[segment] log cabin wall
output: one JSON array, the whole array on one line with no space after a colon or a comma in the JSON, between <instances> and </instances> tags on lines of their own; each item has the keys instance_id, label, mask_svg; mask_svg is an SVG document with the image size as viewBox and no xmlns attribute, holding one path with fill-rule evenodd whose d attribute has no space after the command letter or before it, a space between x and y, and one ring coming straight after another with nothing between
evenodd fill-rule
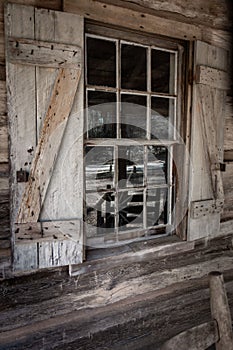
<instances>
[{"instance_id":1,"label":"log cabin wall","mask_svg":"<svg viewBox=\"0 0 233 350\"><path fill-rule=\"evenodd\" d=\"M225 118L224 157L227 169L223 174L223 181L225 197L224 209L221 219L221 231L227 238L217 239L207 245L205 241L196 244L193 252L176 252L176 268L173 269L173 256L158 257L152 261L152 256L148 255L145 260L132 265L132 260L126 261L124 267L119 260L107 268L103 264L96 269L84 264L82 273L78 272L72 278L68 277L65 268L56 271L42 272L33 275L7 280L12 277L11 266L11 243L9 209L10 204L9 189L9 159L5 73L3 2L1 0L0 19L0 215L0 278L4 280L1 285L2 297L1 303L3 328L7 333L4 339L5 343L9 342L17 327L26 327L17 333L20 340L18 348L29 348L29 343L35 342L32 348L37 349L42 343L42 339L46 339L48 349L55 344L57 349L67 348L78 349L75 342L79 341L80 349L102 349L106 345L104 339L111 337L111 348L124 349L119 334L123 334L130 344L126 349L135 349L136 344L141 343L141 349L155 349L151 343L154 338L154 328L159 329L158 344L185 329L206 321L210 318L207 273L213 268L222 270L225 274L231 310L233 315L233 302L232 285L233 281L232 266L233 200L233 99L232 92L228 93ZM206 42L231 50L231 11L228 2L219 0L211 1L202 0L194 1L175 0L171 1L152 0L154 1L141 0L121 1L105 0L102 5L111 4L139 11L143 14L152 14L183 23L190 23L206 29ZM63 11L64 5L61 0L20 0L12 2ZM125 304L117 305L120 300L131 296L132 292L130 288L126 290L125 285L131 284L137 289L139 281L143 286L143 290L146 294L145 301L136 296ZM91 310L93 321L91 325L84 308L90 306L102 306L98 311ZM34 321L41 333L35 336L30 326ZM53 322L49 322L49 316L60 314L59 318L54 318ZM193 319L193 314L198 306L198 314ZM66 320L67 307L70 311L70 316ZM77 309L82 309L79 315L74 314ZM66 335L66 331L71 336L68 342ZM168 284L166 271L170 271ZM143 332L142 341L138 339ZM135 245L132 251L138 251ZM61 322L66 326L58 326ZM38 289L41 295L38 299ZM93 2L88 0L87 5ZM174 275L180 276L177 280ZM166 330L162 327L166 324ZM127 320L125 315L128 311ZM52 334L49 338L48 333Z\"/></svg>"}]
</instances>

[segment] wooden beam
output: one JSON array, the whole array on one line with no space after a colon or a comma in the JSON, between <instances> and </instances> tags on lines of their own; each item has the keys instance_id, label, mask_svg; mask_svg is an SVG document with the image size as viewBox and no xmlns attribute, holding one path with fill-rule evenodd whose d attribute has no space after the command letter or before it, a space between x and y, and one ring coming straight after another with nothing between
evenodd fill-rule
<instances>
[{"instance_id":1,"label":"wooden beam","mask_svg":"<svg viewBox=\"0 0 233 350\"><path fill-rule=\"evenodd\" d=\"M50 42L24 39L20 38L14 38L10 37L8 41L8 58L11 63L41 66L51 68L80 68L81 64L81 50L76 46L61 44Z\"/></svg>"},{"instance_id":2,"label":"wooden beam","mask_svg":"<svg viewBox=\"0 0 233 350\"><path fill-rule=\"evenodd\" d=\"M228 302L226 291L224 284L223 276L219 271L209 273L210 287L210 295L211 313L213 318L217 321L219 333L219 339L216 343L216 350L233 350L233 341L232 324L231 315Z\"/></svg>"},{"instance_id":3,"label":"wooden beam","mask_svg":"<svg viewBox=\"0 0 233 350\"><path fill-rule=\"evenodd\" d=\"M64 0L64 11L78 14L86 18L113 25L116 25L130 29L137 30L144 32L152 33L165 36L164 35L180 39L188 40L203 39L203 33L200 26L187 23L177 22L179 21L163 18L160 16L152 15L110 4L107 4L92 0L81 0L77 1L69 0Z\"/></svg>"},{"instance_id":4,"label":"wooden beam","mask_svg":"<svg viewBox=\"0 0 233 350\"><path fill-rule=\"evenodd\" d=\"M201 84L207 85L211 87L223 90L225 90L229 89L231 84L230 83L229 73L227 73L221 70L202 65L198 65L196 69L196 83Z\"/></svg>"},{"instance_id":5,"label":"wooden beam","mask_svg":"<svg viewBox=\"0 0 233 350\"><path fill-rule=\"evenodd\" d=\"M216 321L210 321L197 326L187 330L175 336L164 343L160 350L175 350L173 349L185 350L189 349L196 350L201 350L206 349L216 342L218 339L218 329Z\"/></svg>"},{"instance_id":6,"label":"wooden beam","mask_svg":"<svg viewBox=\"0 0 233 350\"><path fill-rule=\"evenodd\" d=\"M21 224L15 224L14 228L15 230L15 244L19 245L28 243L29 245L33 242L41 242L55 240L63 240L67 238L77 242L79 241L81 232L81 220L70 220L62 221L47 221L33 223Z\"/></svg>"},{"instance_id":7,"label":"wooden beam","mask_svg":"<svg viewBox=\"0 0 233 350\"><path fill-rule=\"evenodd\" d=\"M47 112L45 118L40 137L36 150L35 155L31 169L29 179L23 196L21 205L19 209L17 223L37 222L39 217L41 206L43 203L57 157L64 132L71 109L79 81L80 80L81 70L61 68L58 73Z\"/></svg>"}]
</instances>

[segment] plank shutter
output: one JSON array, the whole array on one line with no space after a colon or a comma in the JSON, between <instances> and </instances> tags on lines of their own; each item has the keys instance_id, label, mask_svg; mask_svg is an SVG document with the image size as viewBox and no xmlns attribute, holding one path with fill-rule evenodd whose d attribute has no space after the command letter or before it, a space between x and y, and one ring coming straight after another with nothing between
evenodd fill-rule
<instances>
[{"instance_id":1,"label":"plank shutter","mask_svg":"<svg viewBox=\"0 0 233 350\"><path fill-rule=\"evenodd\" d=\"M220 214L222 210L224 202L224 197L220 165L223 161L223 143L224 121L225 116L224 112L226 96L226 91L229 85L227 72L228 66L228 55L227 51L221 48L215 47L200 41L196 41L194 55L194 74L192 110L191 172L190 177L190 204L188 231L188 239L195 239L210 236L216 236L220 230Z\"/></svg>"},{"instance_id":2,"label":"plank shutter","mask_svg":"<svg viewBox=\"0 0 233 350\"><path fill-rule=\"evenodd\" d=\"M84 35L83 18L77 15L13 4L7 4L5 9L7 85L8 93L8 107L11 149L12 189L12 205L11 212L14 243L14 269L19 270L26 270L79 263L83 261L83 232L82 228L83 208L82 198L83 180L83 146L82 142L83 120L82 116L83 106L83 40Z\"/></svg>"}]
</instances>

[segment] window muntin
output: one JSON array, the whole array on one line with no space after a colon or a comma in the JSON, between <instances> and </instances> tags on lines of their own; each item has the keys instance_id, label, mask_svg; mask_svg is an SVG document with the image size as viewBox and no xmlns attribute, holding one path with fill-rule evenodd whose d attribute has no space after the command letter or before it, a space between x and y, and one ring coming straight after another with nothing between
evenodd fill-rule
<instances>
[{"instance_id":1,"label":"window muntin","mask_svg":"<svg viewBox=\"0 0 233 350\"><path fill-rule=\"evenodd\" d=\"M98 78L94 77L95 58L86 57L86 106L89 110L86 114L86 124L87 130L85 142L86 149L90 148L94 153L102 148L111 147L106 162L98 163L93 156L93 167L98 164L95 177L92 181L93 188L90 190L90 163L86 162L86 210L87 236L95 236L113 233L118 236L123 232L133 230L147 232L154 229L163 227L166 233L166 227L171 226L172 196L175 192L172 173L172 161L173 145L176 141L174 132L177 120L177 65L178 55L177 51L110 38L86 34L86 56L88 56L90 42L93 53L95 40L100 61L100 45L111 48L99 66L104 70L104 63L107 56L110 60L112 77L114 72L117 84L107 83L102 77ZM107 103L105 112L104 105L96 106L94 102ZM136 141L137 145L132 145L132 141ZM92 72L90 80L89 68ZM101 73L98 68L97 77ZM112 67L115 62L115 71ZM135 102L138 106L135 111ZM112 47L116 48L114 53Z\"/></svg>"}]
</instances>

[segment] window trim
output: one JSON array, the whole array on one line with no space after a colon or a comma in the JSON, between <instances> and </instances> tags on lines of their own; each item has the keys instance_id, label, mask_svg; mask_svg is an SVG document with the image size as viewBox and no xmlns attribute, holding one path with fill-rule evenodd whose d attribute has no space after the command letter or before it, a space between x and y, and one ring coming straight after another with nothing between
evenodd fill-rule
<instances>
[{"instance_id":1,"label":"window trim","mask_svg":"<svg viewBox=\"0 0 233 350\"><path fill-rule=\"evenodd\" d=\"M151 49L158 49L162 51L174 53L175 55L174 94L168 94L151 92L147 85L147 91L142 91L122 89L119 91L119 79L116 79L116 88L92 85L87 85L87 70L85 69L85 97L86 102L88 90L93 90L118 93L118 94L122 93L143 95L147 97L147 108L148 102L153 97L171 98L178 102L176 104L175 118L176 122L175 129L178 125L180 132L183 118L184 120L184 107L180 105L185 100L184 91L181 86L183 81L185 80L183 76L184 72L184 66L187 62L183 54L185 50L185 41L169 39L162 39L146 33L140 34L131 32L124 28L119 29L107 27L103 24L93 23L86 21L84 33L85 36L85 68L87 65L86 44L87 37L93 37L99 39L112 41L119 45L123 43L140 46L148 48L148 53L151 57ZM129 230L124 234L117 234L118 238L116 238L116 233L104 235L101 237L86 238L86 228L84 228L84 233L88 246L96 243L105 245L105 242L114 242L119 240L119 235L123 240L127 239L127 234L133 235L141 240L141 236L146 237L163 237L169 235L174 234L174 229L170 230L173 224L171 221L165 225L152 228L159 234L148 232L152 229L145 228L138 230ZM84 145L96 146L104 143L104 146L127 145L128 142L132 146L132 139L121 139L88 139L84 140ZM150 139L138 141L143 145L163 145L169 149L175 145L179 144L178 140L156 140ZM160 234L160 230L165 228L169 225L170 229L168 234L164 233ZM147 56L147 63L149 63L147 70L147 77L151 67ZM117 48L117 69L119 69L119 57ZM170 170L172 167L172 156L170 156ZM147 134L148 132L148 121L150 119L147 115ZM173 194L171 193L170 198L171 203ZM85 115L85 123L87 123L87 119ZM175 200L177 200L177 194L175 194ZM145 42L145 40L149 40L149 43Z\"/></svg>"}]
</instances>

